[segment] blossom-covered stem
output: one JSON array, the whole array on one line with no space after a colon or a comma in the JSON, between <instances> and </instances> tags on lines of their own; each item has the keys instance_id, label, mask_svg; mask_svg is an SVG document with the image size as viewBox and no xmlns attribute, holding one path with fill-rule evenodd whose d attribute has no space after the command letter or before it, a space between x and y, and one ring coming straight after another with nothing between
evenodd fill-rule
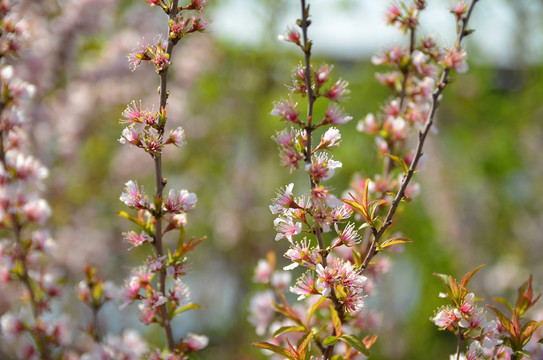
<instances>
[{"instance_id":1,"label":"blossom-covered stem","mask_svg":"<svg viewBox=\"0 0 543 360\"><path fill-rule=\"evenodd\" d=\"M312 123L313 107L315 100L315 96L313 92L311 81L311 69L310 64L311 52L311 48L312 44L308 39L308 35L307 31L309 24L308 18L309 14L309 7L306 8L306 4L305 0L301 0L302 13L301 24L303 40L303 49L305 56L305 77L307 87L308 103L308 121L306 130L313 131ZM307 137L308 144L307 148L310 152L306 154L306 162L311 163L311 137L309 132Z\"/></svg>"},{"instance_id":2,"label":"blossom-covered stem","mask_svg":"<svg viewBox=\"0 0 543 360\"><path fill-rule=\"evenodd\" d=\"M408 80L409 70L406 65L402 69L402 75L403 77L401 90L399 96L399 106L400 112L403 111L403 108L406 96L407 80ZM416 31L414 27L410 29L410 38L409 53L409 57L411 57L415 49L415 33ZM392 160L390 159L389 163L392 163Z\"/></svg>"},{"instance_id":3,"label":"blossom-covered stem","mask_svg":"<svg viewBox=\"0 0 543 360\"><path fill-rule=\"evenodd\" d=\"M407 84L409 76L409 70L408 66L403 66L401 70L402 76L402 84L399 95L399 107L400 113L404 111L404 105L407 93ZM415 44L416 40L415 38L416 28L412 27L410 30L409 57L410 59L415 49ZM389 157L385 157L384 174L385 177L388 177L394 167L394 161ZM394 154L395 141L389 141L388 144L390 154Z\"/></svg>"},{"instance_id":4,"label":"blossom-covered stem","mask_svg":"<svg viewBox=\"0 0 543 360\"><path fill-rule=\"evenodd\" d=\"M402 181L399 189L390 207L382 227L376 232L368 250L365 258L361 266L363 270L367 267L371 260L378 253L377 245L383 235L392 223L392 219L401 201L405 196L405 191L415 171L419 161L423 154L422 151L426 138L433 124L437 110L440 104L440 98L443 92L450 81L449 76L451 69L447 67L444 68L436 89L432 95L432 99L431 108L424 128L419 133L419 137L414 158L409 168ZM467 30L467 25L475 4L480 0L472 0L468 13L462 20L462 27L459 32L455 45L455 49L460 49L461 43L465 36L470 34Z\"/></svg>"},{"instance_id":5,"label":"blossom-covered stem","mask_svg":"<svg viewBox=\"0 0 543 360\"><path fill-rule=\"evenodd\" d=\"M34 320L37 324L39 321L40 311L34 290L28 273L27 258L21 239L21 233L22 227L16 215L12 213L9 215L12 226L12 229L14 240L21 252L19 255L20 256L22 272L21 276L21 280L27 291ZM46 360L50 360L49 350L47 343L43 337L43 335L37 334L31 334L36 342L36 345L40 353L41 359ZM8 169L6 161L4 143L3 139L4 133L0 131L0 160L4 168ZM0 108L0 114L4 106L3 102Z\"/></svg>"},{"instance_id":6,"label":"blossom-covered stem","mask_svg":"<svg viewBox=\"0 0 543 360\"><path fill-rule=\"evenodd\" d=\"M163 192L166 181L162 175L162 159L160 151L154 158L155 168L155 175L156 197L159 201L163 199ZM158 258L164 255L163 243L162 220L163 214L161 209L157 209L155 216L156 223L155 228L155 235L154 244ZM166 304L160 305L160 311L162 322L166 335L169 350L173 352L175 345L172 330ZM168 95L167 84L168 66L160 72L160 107L161 113L165 113L165 111ZM159 291L165 294L166 284L166 270L162 268L159 274ZM170 8L169 17L172 22L178 11L178 0L173 0ZM166 52L171 62L174 44L173 40L169 37ZM164 122L159 129L159 139L162 143L164 132Z\"/></svg>"}]
</instances>

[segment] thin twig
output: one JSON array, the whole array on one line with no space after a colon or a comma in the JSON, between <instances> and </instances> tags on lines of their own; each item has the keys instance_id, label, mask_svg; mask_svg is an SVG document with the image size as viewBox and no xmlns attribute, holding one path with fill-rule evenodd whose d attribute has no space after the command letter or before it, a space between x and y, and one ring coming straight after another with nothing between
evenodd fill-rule
<instances>
[{"instance_id":1,"label":"thin twig","mask_svg":"<svg viewBox=\"0 0 543 360\"><path fill-rule=\"evenodd\" d=\"M162 158L160 152L154 156L156 196L158 203L162 203L164 188L166 181L163 177L162 172ZM157 253L157 257L162 257L165 253L163 246L162 219L163 216L162 209L157 209L154 215L156 221L155 228L154 245ZM163 326L165 331L169 350L173 351L175 347L174 339L166 304L162 304L159 308ZM159 108L161 112L165 111L168 97L167 83L168 67L160 71L160 103ZM159 281L158 288L165 296L166 286L166 269L161 269L159 273ZM173 21L178 13L178 0L173 0L169 12L169 20ZM166 53L168 54L169 60L171 62L174 44L173 40L168 37L168 41ZM162 144L165 128L164 123L159 127L159 140ZM168 24L168 35L170 29Z\"/></svg>"},{"instance_id":2,"label":"thin twig","mask_svg":"<svg viewBox=\"0 0 543 360\"><path fill-rule=\"evenodd\" d=\"M449 78L450 68L445 68L435 91L432 96L432 103L430 112L428 116L426 124L422 131L419 131L419 136L414 159L403 179L399 189L391 205L384 221L383 225L375 235L369 249L361 266L362 270L366 269L370 261L377 253L377 244L392 223L392 219L401 201L405 196L405 191L415 171L419 161L423 154L422 150L427 136L434 122L436 112L440 104L440 97L449 82ZM468 13L462 20L462 26L457 38L455 45L456 48L460 48L463 39L468 34L466 30L469 19L475 5L480 0L472 0Z\"/></svg>"}]
</instances>

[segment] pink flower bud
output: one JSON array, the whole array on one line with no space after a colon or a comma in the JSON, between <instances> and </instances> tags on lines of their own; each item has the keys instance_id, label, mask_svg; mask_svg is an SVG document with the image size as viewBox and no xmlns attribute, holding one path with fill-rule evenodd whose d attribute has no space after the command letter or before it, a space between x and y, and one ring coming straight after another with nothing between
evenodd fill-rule
<instances>
[{"instance_id":1,"label":"pink flower bud","mask_svg":"<svg viewBox=\"0 0 543 360\"><path fill-rule=\"evenodd\" d=\"M461 73L466 72L468 67L466 60L467 55L465 50L460 48L453 48L447 50L445 56L441 62L444 67L450 69L457 71Z\"/></svg>"},{"instance_id":2,"label":"pink flower bud","mask_svg":"<svg viewBox=\"0 0 543 360\"><path fill-rule=\"evenodd\" d=\"M291 42L295 44L300 45L300 33L294 28L288 28L287 33L284 35L280 35L278 36L278 40L282 41Z\"/></svg>"},{"instance_id":3,"label":"pink flower bud","mask_svg":"<svg viewBox=\"0 0 543 360\"><path fill-rule=\"evenodd\" d=\"M197 351L202 349L206 347L208 344L209 340L206 336L200 335L196 335L188 332L187 337L185 340L190 351Z\"/></svg>"}]
</instances>

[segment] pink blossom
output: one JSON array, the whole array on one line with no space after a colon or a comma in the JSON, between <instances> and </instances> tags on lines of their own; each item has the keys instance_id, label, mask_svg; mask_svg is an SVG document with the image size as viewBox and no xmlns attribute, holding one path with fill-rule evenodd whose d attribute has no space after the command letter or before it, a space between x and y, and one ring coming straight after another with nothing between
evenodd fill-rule
<instances>
[{"instance_id":1,"label":"pink blossom","mask_svg":"<svg viewBox=\"0 0 543 360\"><path fill-rule=\"evenodd\" d=\"M297 243L292 243L290 247L285 254L285 256L292 261L292 264L284 267L284 270L291 270L295 268L299 265L303 265L307 267L313 267L317 262L318 253L311 247L310 241L305 237L301 242Z\"/></svg>"},{"instance_id":2,"label":"pink blossom","mask_svg":"<svg viewBox=\"0 0 543 360\"><path fill-rule=\"evenodd\" d=\"M186 284L179 280L176 280L174 283L173 289L170 290L170 298L175 304L179 305L183 302L187 302L187 304L190 300L190 292Z\"/></svg>"},{"instance_id":3,"label":"pink blossom","mask_svg":"<svg viewBox=\"0 0 543 360\"><path fill-rule=\"evenodd\" d=\"M298 295L298 301L302 300L308 296L314 294L320 294L316 288L315 277L314 279L313 273L309 271L305 273L297 280L296 285L290 287L290 292Z\"/></svg>"},{"instance_id":4,"label":"pink blossom","mask_svg":"<svg viewBox=\"0 0 543 360\"><path fill-rule=\"evenodd\" d=\"M401 18L401 11L399 6L395 3L392 3L387 9L386 14L385 12L387 26L388 25L392 25Z\"/></svg>"},{"instance_id":5,"label":"pink blossom","mask_svg":"<svg viewBox=\"0 0 543 360\"><path fill-rule=\"evenodd\" d=\"M160 306L166 303L168 299L160 292L158 291L152 291L148 297L144 298L143 303L144 307L150 309L156 309Z\"/></svg>"},{"instance_id":6,"label":"pink blossom","mask_svg":"<svg viewBox=\"0 0 543 360\"><path fill-rule=\"evenodd\" d=\"M352 210L346 204L342 204L344 205L336 207L332 210L331 217L331 218L333 222L337 222L349 218L352 214Z\"/></svg>"},{"instance_id":7,"label":"pink blossom","mask_svg":"<svg viewBox=\"0 0 543 360\"><path fill-rule=\"evenodd\" d=\"M279 148L281 161L283 166L290 166L290 171L291 171L297 168L300 161L304 159L305 157L303 153L303 145L302 143L305 139L305 132L301 133L295 132L291 129L283 129L282 131L277 133L273 138L276 143L277 143Z\"/></svg>"},{"instance_id":8,"label":"pink blossom","mask_svg":"<svg viewBox=\"0 0 543 360\"><path fill-rule=\"evenodd\" d=\"M329 76L330 73L334 66L330 66L326 64L323 64L315 73L315 78L316 84L319 88L328 80Z\"/></svg>"},{"instance_id":9,"label":"pink blossom","mask_svg":"<svg viewBox=\"0 0 543 360\"><path fill-rule=\"evenodd\" d=\"M368 113L365 118L359 121L356 128L359 132L365 132L369 134L375 135L376 134L380 131L380 126L375 117L372 113Z\"/></svg>"},{"instance_id":10,"label":"pink blossom","mask_svg":"<svg viewBox=\"0 0 543 360\"><path fill-rule=\"evenodd\" d=\"M464 318L459 321L459 326L466 328L471 328L475 329L481 327L485 327L486 323L486 316L484 310L485 309L479 308L478 309L474 311L468 316L467 317L468 319Z\"/></svg>"},{"instance_id":11,"label":"pink blossom","mask_svg":"<svg viewBox=\"0 0 543 360\"><path fill-rule=\"evenodd\" d=\"M258 283L267 283L270 281L273 270L270 264L267 260L263 259L259 259L256 267L254 275L253 280L254 281Z\"/></svg>"},{"instance_id":12,"label":"pink blossom","mask_svg":"<svg viewBox=\"0 0 543 360\"><path fill-rule=\"evenodd\" d=\"M503 342L502 337L498 329L498 325L496 321L492 320L486 324L481 334L482 338L482 344L486 349L490 349L495 347Z\"/></svg>"},{"instance_id":13,"label":"pink blossom","mask_svg":"<svg viewBox=\"0 0 543 360\"><path fill-rule=\"evenodd\" d=\"M321 181L330 179L335 173L335 169L341 167L342 163L338 161L333 160L325 153L321 153L313 157L312 163L306 165L306 170L316 183L318 183Z\"/></svg>"},{"instance_id":14,"label":"pink blossom","mask_svg":"<svg viewBox=\"0 0 543 360\"><path fill-rule=\"evenodd\" d=\"M465 297L462 304L460 308L460 312L467 315L471 314L476 308L475 303L475 297L474 293L468 293Z\"/></svg>"},{"instance_id":15,"label":"pink blossom","mask_svg":"<svg viewBox=\"0 0 543 360\"><path fill-rule=\"evenodd\" d=\"M409 128L408 124L404 119L400 117L397 117L390 120L391 127L391 131L393 136L393 140L395 141L399 141L404 140L407 138Z\"/></svg>"},{"instance_id":16,"label":"pink blossom","mask_svg":"<svg viewBox=\"0 0 543 360\"><path fill-rule=\"evenodd\" d=\"M123 112L122 115L127 120L121 120L121 123L132 123L139 122L141 117L142 117L143 113L141 109L141 101L137 102L136 101L132 101Z\"/></svg>"},{"instance_id":17,"label":"pink blossom","mask_svg":"<svg viewBox=\"0 0 543 360\"><path fill-rule=\"evenodd\" d=\"M120 200L126 204L127 206L139 209L149 209L149 201L147 195L144 193L143 186L140 188L138 187L137 182L130 180L125 185L125 192L121 194Z\"/></svg>"},{"instance_id":18,"label":"pink blossom","mask_svg":"<svg viewBox=\"0 0 543 360\"><path fill-rule=\"evenodd\" d=\"M382 137L378 136L375 139L376 144L378 149L381 154L385 154L388 153L389 149L388 143Z\"/></svg>"},{"instance_id":19,"label":"pink blossom","mask_svg":"<svg viewBox=\"0 0 543 360\"><path fill-rule=\"evenodd\" d=\"M387 73L376 73L375 75L377 80L383 85L388 87L392 89L395 89L396 85L400 78L400 73L396 71L395 72Z\"/></svg>"},{"instance_id":20,"label":"pink blossom","mask_svg":"<svg viewBox=\"0 0 543 360\"><path fill-rule=\"evenodd\" d=\"M153 272L157 272L161 270L164 266L166 261L166 255L165 255L161 257L157 257L149 256L147 260L146 264L149 270Z\"/></svg>"},{"instance_id":21,"label":"pink blossom","mask_svg":"<svg viewBox=\"0 0 543 360\"><path fill-rule=\"evenodd\" d=\"M360 243L361 239L359 234L358 233L355 229L355 223L351 223L346 226L344 230L339 233L338 243L343 243L343 244L349 247L351 247L359 243Z\"/></svg>"},{"instance_id":22,"label":"pink blossom","mask_svg":"<svg viewBox=\"0 0 543 360\"><path fill-rule=\"evenodd\" d=\"M333 103L332 105L330 105L325 115L325 117L323 121L323 124L344 124L352 120L352 116L349 116L345 114L343 110Z\"/></svg>"},{"instance_id":23,"label":"pink blossom","mask_svg":"<svg viewBox=\"0 0 543 360\"><path fill-rule=\"evenodd\" d=\"M131 232L126 232L122 233L123 239L131 245L130 249L134 247L137 247L147 242L152 243L153 239L143 231L139 234L133 231L129 231Z\"/></svg>"},{"instance_id":24,"label":"pink blossom","mask_svg":"<svg viewBox=\"0 0 543 360\"><path fill-rule=\"evenodd\" d=\"M299 119L300 111L297 110L298 103L294 103L292 99L288 100L282 99L278 102L273 102L274 107L272 111L271 110L271 115L274 116L281 117L281 119L291 123L301 124Z\"/></svg>"},{"instance_id":25,"label":"pink blossom","mask_svg":"<svg viewBox=\"0 0 543 360\"><path fill-rule=\"evenodd\" d=\"M140 311L140 321L147 325L152 323L153 322L154 322L157 317L157 309L148 307L143 303L139 303L138 307Z\"/></svg>"},{"instance_id":26,"label":"pink blossom","mask_svg":"<svg viewBox=\"0 0 543 360\"><path fill-rule=\"evenodd\" d=\"M376 56L373 56L371 60L374 65L388 64L395 65L399 65L409 56L407 48L395 46Z\"/></svg>"},{"instance_id":27,"label":"pink blossom","mask_svg":"<svg viewBox=\"0 0 543 360\"><path fill-rule=\"evenodd\" d=\"M152 56L151 61L154 64L157 71L158 72L165 70L169 65L169 55L165 51L167 47L166 41L162 39L161 35L156 37L155 41L156 43L154 47L148 48Z\"/></svg>"},{"instance_id":28,"label":"pink blossom","mask_svg":"<svg viewBox=\"0 0 543 360\"><path fill-rule=\"evenodd\" d=\"M198 16L192 16L191 19L192 25L188 33L197 32L203 32L208 25L208 21L204 19L201 15L196 15Z\"/></svg>"},{"instance_id":29,"label":"pink blossom","mask_svg":"<svg viewBox=\"0 0 543 360\"><path fill-rule=\"evenodd\" d=\"M466 60L467 55L465 50L460 48L455 48L447 49L447 50L443 59L441 62L444 67L450 69L457 71L462 73L467 71L468 67Z\"/></svg>"},{"instance_id":30,"label":"pink blossom","mask_svg":"<svg viewBox=\"0 0 543 360\"><path fill-rule=\"evenodd\" d=\"M320 150L328 149L332 147L339 146L339 144L341 140L341 135L338 129L334 127L331 127L322 135L321 140L317 148L315 149Z\"/></svg>"},{"instance_id":31,"label":"pink blossom","mask_svg":"<svg viewBox=\"0 0 543 360\"><path fill-rule=\"evenodd\" d=\"M91 294L90 293L90 288L89 288L87 283L85 280L81 280L78 284L76 289L77 297L83 302L88 304L90 299Z\"/></svg>"},{"instance_id":32,"label":"pink blossom","mask_svg":"<svg viewBox=\"0 0 543 360\"><path fill-rule=\"evenodd\" d=\"M284 35L280 35L278 36L278 40L282 41L291 42L295 44L300 45L300 33L294 28L289 27L286 34Z\"/></svg>"},{"instance_id":33,"label":"pink blossom","mask_svg":"<svg viewBox=\"0 0 543 360\"><path fill-rule=\"evenodd\" d=\"M250 299L249 310L249 321L255 326L256 330L256 334L260 336L264 335L270 323L273 318L274 312L271 305L275 298L273 291L269 290L264 292L260 292L256 294Z\"/></svg>"},{"instance_id":34,"label":"pink blossom","mask_svg":"<svg viewBox=\"0 0 543 360\"><path fill-rule=\"evenodd\" d=\"M170 143L175 145L179 147L183 146L185 144L184 139L184 131L181 127L177 127L175 130L171 130L170 132L168 141L165 143L169 144Z\"/></svg>"},{"instance_id":35,"label":"pink blossom","mask_svg":"<svg viewBox=\"0 0 543 360\"><path fill-rule=\"evenodd\" d=\"M192 351L196 351L200 350L204 348L208 345L209 340L206 336L193 334L192 333L188 333L186 338L185 341L187 344L188 348Z\"/></svg>"},{"instance_id":36,"label":"pink blossom","mask_svg":"<svg viewBox=\"0 0 543 360\"><path fill-rule=\"evenodd\" d=\"M8 312L6 312L1 316L0 320L0 324L3 336L5 336L7 340L13 340L17 338L21 334L24 329L24 325L22 321L16 316Z\"/></svg>"},{"instance_id":37,"label":"pink blossom","mask_svg":"<svg viewBox=\"0 0 543 360\"><path fill-rule=\"evenodd\" d=\"M338 102L344 100L345 98L350 92L347 88L348 86L348 82L340 79L334 84L333 84L325 95L330 100Z\"/></svg>"},{"instance_id":38,"label":"pink blossom","mask_svg":"<svg viewBox=\"0 0 543 360\"><path fill-rule=\"evenodd\" d=\"M178 191L174 189L170 189L167 200L164 205L166 211L173 213L179 213L188 211L194 208L197 201L197 197L195 193L190 193L186 190L183 189Z\"/></svg>"},{"instance_id":39,"label":"pink blossom","mask_svg":"<svg viewBox=\"0 0 543 360\"><path fill-rule=\"evenodd\" d=\"M305 66L300 63L299 65L295 67L292 73L292 78L293 86L289 88L292 92L302 94L306 94L307 92L307 88L305 70Z\"/></svg>"},{"instance_id":40,"label":"pink blossom","mask_svg":"<svg viewBox=\"0 0 543 360\"><path fill-rule=\"evenodd\" d=\"M136 127L132 126L131 126L124 129L123 128L121 139L120 137L119 142L122 144L130 144L139 147L143 146L142 145L142 136L140 132Z\"/></svg>"},{"instance_id":41,"label":"pink blossom","mask_svg":"<svg viewBox=\"0 0 543 360\"><path fill-rule=\"evenodd\" d=\"M133 71L135 71L137 67L141 64L142 61L146 60L150 60L150 58L147 51L147 46L145 45L137 44L139 45L139 49L134 51L127 56L130 68Z\"/></svg>"},{"instance_id":42,"label":"pink blossom","mask_svg":"<svg viewBox=\"0 0 543 360\"><path fill-rule=\"evenodd\" d=\"M457 309L453 309L448 307L443 307L431 320L440 328L446 328L451 325L456 324L462 317L460 313Z\"/></svg>"},{"instance_id":43,"label":"pink blossom","mask_svg":"<svg viewBox=\"0 0 543 360\"><path fill-rule=\"evenodd\" d=\"M28 221L37 223L43 225L48 218L50 217L51 213L51 209L47 202L43 199L35 199L25 204L22 209L22 213Z\"/></svg>"},{"instance_id":44,"label":"pink blossom","mask_svg":"<svg viewBox=\"0 0 543 360\"><path fill-rule=\"evenodd\" d=\"M202 11L203 7L209 2L206 0L192 0L192 1L188 8L192 10L197 10Z\"/></svg>"},{"instance_id":45,"label":"pink blossom","mask_svg":"<svg viewBox=\"0 0 543 360\"><path fill-rule=\"evenodd\" d=\"M301 233L302 228L302 224L298 222L296 223L288 216L280 216L274 220L274 225L278 233L275 238L276 242L277 241L283 238L287 238L292 244L293 241L293 236Z\"/></svg>"},{"instance_id":46,"label":"pink blossom","mask_svg":"<svg viewBox=\"0 0 543 360\"><path fill-rule=\"evenodd\" d=\"M457 22L461 20L464 14L467 12L468 8L467 4L463 1L459 1L450 7L450 12L453 13L455 17Z\"/></svg>"},{"instance_id":47,"label":"pink blossom","mask_svg":"<svg viewBox=\"0 0 543 360\"><path fill-rule=\"evenodd\" d=\"M277 197L273 199L273 205L270 205L269 208L272 214L276 214L283 213L287 209L291 207L296 207L297 205L294 200L293 194L292 192L294 184L290 182L290 184L286 186L282 189L280 189L276 192Z\"/></svg>"},{"instance_id":48,"label":"pink blossom","mask_svg":"<svg viewBox=\"0 0 543 360\"><path fill-rule=\"evenodd\" d=\"M316 286L318 290L323 296L328 297L337 281L337 270L332 269L327 266L326 268L321 265L323 264L316 264L316 270L318 277Z\"/></svg>"},{"instance_id":49,"label":"pink blossom","mask_svg":"<svg viewBox=\"0 0 543 360\"><path fill-rule=\"evenodd\" d=\"M172 277L175 279L177 279L182 276L186 274L186 271L185 266L182 262L177 264L171 265L166 268L166 273L167 275Z\"/></svg>"}]
</instances>

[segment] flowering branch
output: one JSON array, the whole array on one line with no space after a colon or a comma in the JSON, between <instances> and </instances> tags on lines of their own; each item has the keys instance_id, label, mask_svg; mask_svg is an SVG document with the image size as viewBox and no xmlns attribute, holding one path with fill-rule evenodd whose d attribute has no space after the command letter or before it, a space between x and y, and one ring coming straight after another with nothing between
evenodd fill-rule
<instances>
[{"instance_id":1,"label":"flowering branch","mask_svg":"<svg viewBox=\"0 0 543 360\"><path fill-rule=\"evenodd\" d=\"M467 13L461 15L458 21L461 23L454 48L448 51L445 55L442 61L442 72L441 77L432 96L432 101L430 110L423 130L419 131L417 144L413 160L403 178L399 189L389 209L382 226L379 230L372 227L373 239L361 267L365 269L371 260L378 252L378 244L386 231L392 223L392 219L400 203L405 197L406 190L415 171L419 161L423 154L422 150L427 136L434 122L435 116L440 103L441 95L450 81L449 75L452 70L461 70L464 63L465 53L461 46L463 39L473 31L467 31L467 25L472 13L474 7L478 0L472 0L471 4Z\"/></svg>"},{"instance_id":2,"label":"flowering branch","mask_svg":"<svg viewBox=\"0 0 543 360\"><path fill-rule=\"evenodd\" d=\"M28 153L27 128L28 124L25 111L25 103L35 93L35 87L23 81L15 76L13 67L5 63L9 58L19 56L23 38L27 35L23 21L18 21L11 15L11 4L3 2L0 11L0 178L0 229L5 229L11 232L13 241L6 239L0 241L0 279L2 283L19 282L23 289L21 300L30 305L30 314L25 306L17 307L17 303L11 304L13 309L3 314L0 321L3 337L14 346L15 353L21 358L37 358L48 360L52 358L55 348L65 343L63 324L57 321L44 321L43 316L52 307L52 300L60 295L59 277L52 271L50 255L54 242L43 227L51 212L48 204L41 196L43 181L48 176L48 170L36 159Z\"/></svg>"},{"instance_id":3,"label":"flowering branch","mask_svg":"<svg viewBox=\"0 0 543 360\"><path fill-rule=\"evenodd\" d=\"M139 51L128 56L134 70L143 61L150 61L154 66L160 78L159 99L159 112L155 113L141 109L141 103L132 102L122 115L126 118L122 122L129 125L123 131L120 142L141 148L153 158L155 171L155 194L152 202L135 181L126 182L126 192L122 194L121 199L127 206L139 210L137 218L122 211L121 215L137 224L142 229L141 233L131 232L122 234L133 247L149 242L153 244L154 252L148 259L146 266L131 277L125 293L128 303L137 299L144 300L140 305L143 323L157 323L164 328L169 353L184 354L201 349L207 345L207 338L190 334L185 341L175 342L171 322L173 317L187 310L197 308L195 304L188 303L188 290L181 280L181 276L185 274L184 264L186 254L204 239L185 241L186 212L193 208L197 200L196 195L185 190L176 191L171 188L166 199L163 192L168 181L163 177L162 162L162 150L167 145L183 146L184 142L184 130L179 127L172 131L166 136L167 113L166 109L169 93L167 89L168 71L172 59L174 46L187 34L204 31L206 23L200 14L207 1L201 0L192 0L188 6L178 6L178 0L165 2L161 0L147 0L152 5L160 6L168 16L168 40L157 37L154 45L141 47ZM166 250L164 244L164 234L173 230L178 230L180 235L176 252ZM173 277L173 288L167 290L167 277ZM154 274L158 274L156 290L151 284ZM163 227L163 220L167 220L167 227ZM194 14L185 18L186 12ZM141 295L140 289L146 293Z\"/></svg>"}]
</instances>

